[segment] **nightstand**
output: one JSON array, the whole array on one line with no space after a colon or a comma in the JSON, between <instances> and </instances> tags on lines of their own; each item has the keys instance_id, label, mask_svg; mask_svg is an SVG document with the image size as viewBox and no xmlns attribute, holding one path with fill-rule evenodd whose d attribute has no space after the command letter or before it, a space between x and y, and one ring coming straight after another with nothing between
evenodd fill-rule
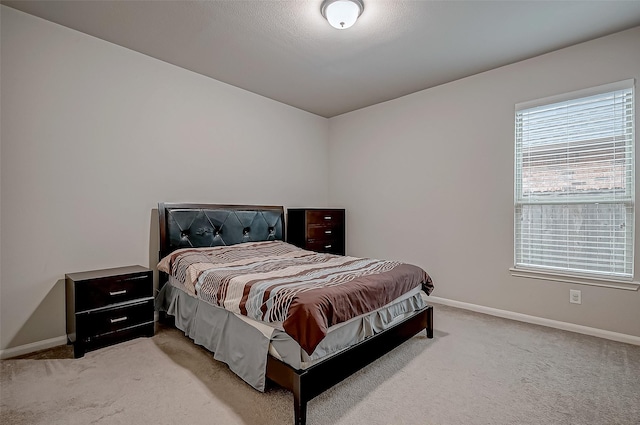
<instances>
[{"instance_id":1,"label":"nightstand","mask_svg":"<svg viewBox=\"0 0 640 425\"><path fill-rule=\"evenodd\" d=\"M129 266L125 267L66 274L66 291L67 333L69 342L74 344L74 358L82 357L87 351L103 347L141 336L154 336L154 307L152 270L141 266Z\"/></svg>"},{"instance_id":2,"label":"nightstand","mask_svg":"<svg viewBox=\"0 0 640 425\"><path fill-rule=\"evenodd\" d=\"M325 209L297 208L287 210L288 215L287 222L287 241L290 243L305 249L315 251L341 255L345 255L345 209Z\"/></svg>"}]
</instances>

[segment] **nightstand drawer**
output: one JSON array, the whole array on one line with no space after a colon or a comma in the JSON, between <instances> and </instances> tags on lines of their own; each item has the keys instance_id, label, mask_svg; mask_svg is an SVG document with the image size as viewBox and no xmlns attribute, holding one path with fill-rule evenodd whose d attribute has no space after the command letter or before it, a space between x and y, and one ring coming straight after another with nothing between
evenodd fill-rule
<instances>
[{"instance_id":1,"label":"nightstand drawer","mask_svg":"<svg viewBox=\"0 0 640 425\"><path fill-rule=\"evenodd\" d=\"M154 310L153 299L148 300L107 309L97 310L91 312L81 313L77 315L78 335L89 339L93 337L125 329L134 326L154 321Z\"/></svg>"},{"instance_id":2,"label":"nightstand drawer","mask_svg":"<svg viewBox=\"0 0 640 425\"><path fill-rule=\"evenodd\" d=\"M122 342L139 337L152 337L154 334L154 323L152 322L131 327L102 335L88 338L83 343L83 345L86 349L91 350L104 347Z\"/></svg>"},{"instance_id":3,"label":"nightstand drawer","mask_svg":"<svg viewBox=\"0 0 640 425\"><path fill-rule=\"evenodd\" d=\"M139 274L122 275L76 283L76 311L78 312L102 307L108 305L153 296L153 286L151 272Z\"/></svg>"}]
</instances>

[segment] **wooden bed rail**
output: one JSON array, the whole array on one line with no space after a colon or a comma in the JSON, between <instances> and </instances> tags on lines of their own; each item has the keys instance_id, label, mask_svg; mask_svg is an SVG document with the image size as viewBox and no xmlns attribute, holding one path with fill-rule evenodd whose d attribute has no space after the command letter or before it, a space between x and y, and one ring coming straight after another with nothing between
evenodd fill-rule
<instances>
[{"instance_id":1,"label":"wooden bed rail","mask_svg":"<svg viewBox=\"0 0 640 425\"><path fill-rule=\"evenodd\" d=\"M277 359L270 356L267 363L267 378L279 385L292 391L294 396L294 415L295 425L306 425L307 402L315 397L345 379L403 343L421 331L426 330L427 338L433 338L433 307L429 305L401 322L377 334L373 337L368 338L344 351L303 370L297 370Z\"/></svg>"}]
</instances>

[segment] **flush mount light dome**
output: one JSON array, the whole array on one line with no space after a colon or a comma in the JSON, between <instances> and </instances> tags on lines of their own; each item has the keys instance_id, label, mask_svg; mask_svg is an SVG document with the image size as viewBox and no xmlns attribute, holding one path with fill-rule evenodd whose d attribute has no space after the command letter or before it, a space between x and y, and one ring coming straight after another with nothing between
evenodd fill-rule
<instances>
[{"instance_id":1,"label":"flush mount light dome","mask_svg":"<svg viewBox=\"0 0 640 425\"><path fill-rule=\"evenodd\" d=\"M334 28L341 29L345 29L351 27L362 13L364 9L364 5L362 0L323 0L321 7L321 13Z\"/></svg>"}]
</instances>

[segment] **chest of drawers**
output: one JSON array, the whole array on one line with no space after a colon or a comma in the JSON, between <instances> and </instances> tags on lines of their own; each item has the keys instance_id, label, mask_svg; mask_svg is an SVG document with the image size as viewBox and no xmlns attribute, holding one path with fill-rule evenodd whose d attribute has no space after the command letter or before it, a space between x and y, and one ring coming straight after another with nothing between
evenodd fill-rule
<instances>
[{"instance_id":1,"label":"chest of drawers","mask_svg":"<svg viewBox=\"0 0 640 425\"><path fill-rule=\"evenodd\" d=\"M74 357L81 357L88 351L117 343L140 336L154 336L154 307L152 271L139 265L118 268L66 274L66 291L67 333L69 341L74 344Z\"/></svg>"},{"instance_id":2,"label":"chest of drawers","mask_svg":"<svg viewBox=\"0 0 640 425\"><path fill-rule=\"evenodd\" d=\"M288 242L302 248L314 251L341 255L345 255L345 209L311 209L297 208L288 210L287 238Z\"/></svg>"}]
</instances>

